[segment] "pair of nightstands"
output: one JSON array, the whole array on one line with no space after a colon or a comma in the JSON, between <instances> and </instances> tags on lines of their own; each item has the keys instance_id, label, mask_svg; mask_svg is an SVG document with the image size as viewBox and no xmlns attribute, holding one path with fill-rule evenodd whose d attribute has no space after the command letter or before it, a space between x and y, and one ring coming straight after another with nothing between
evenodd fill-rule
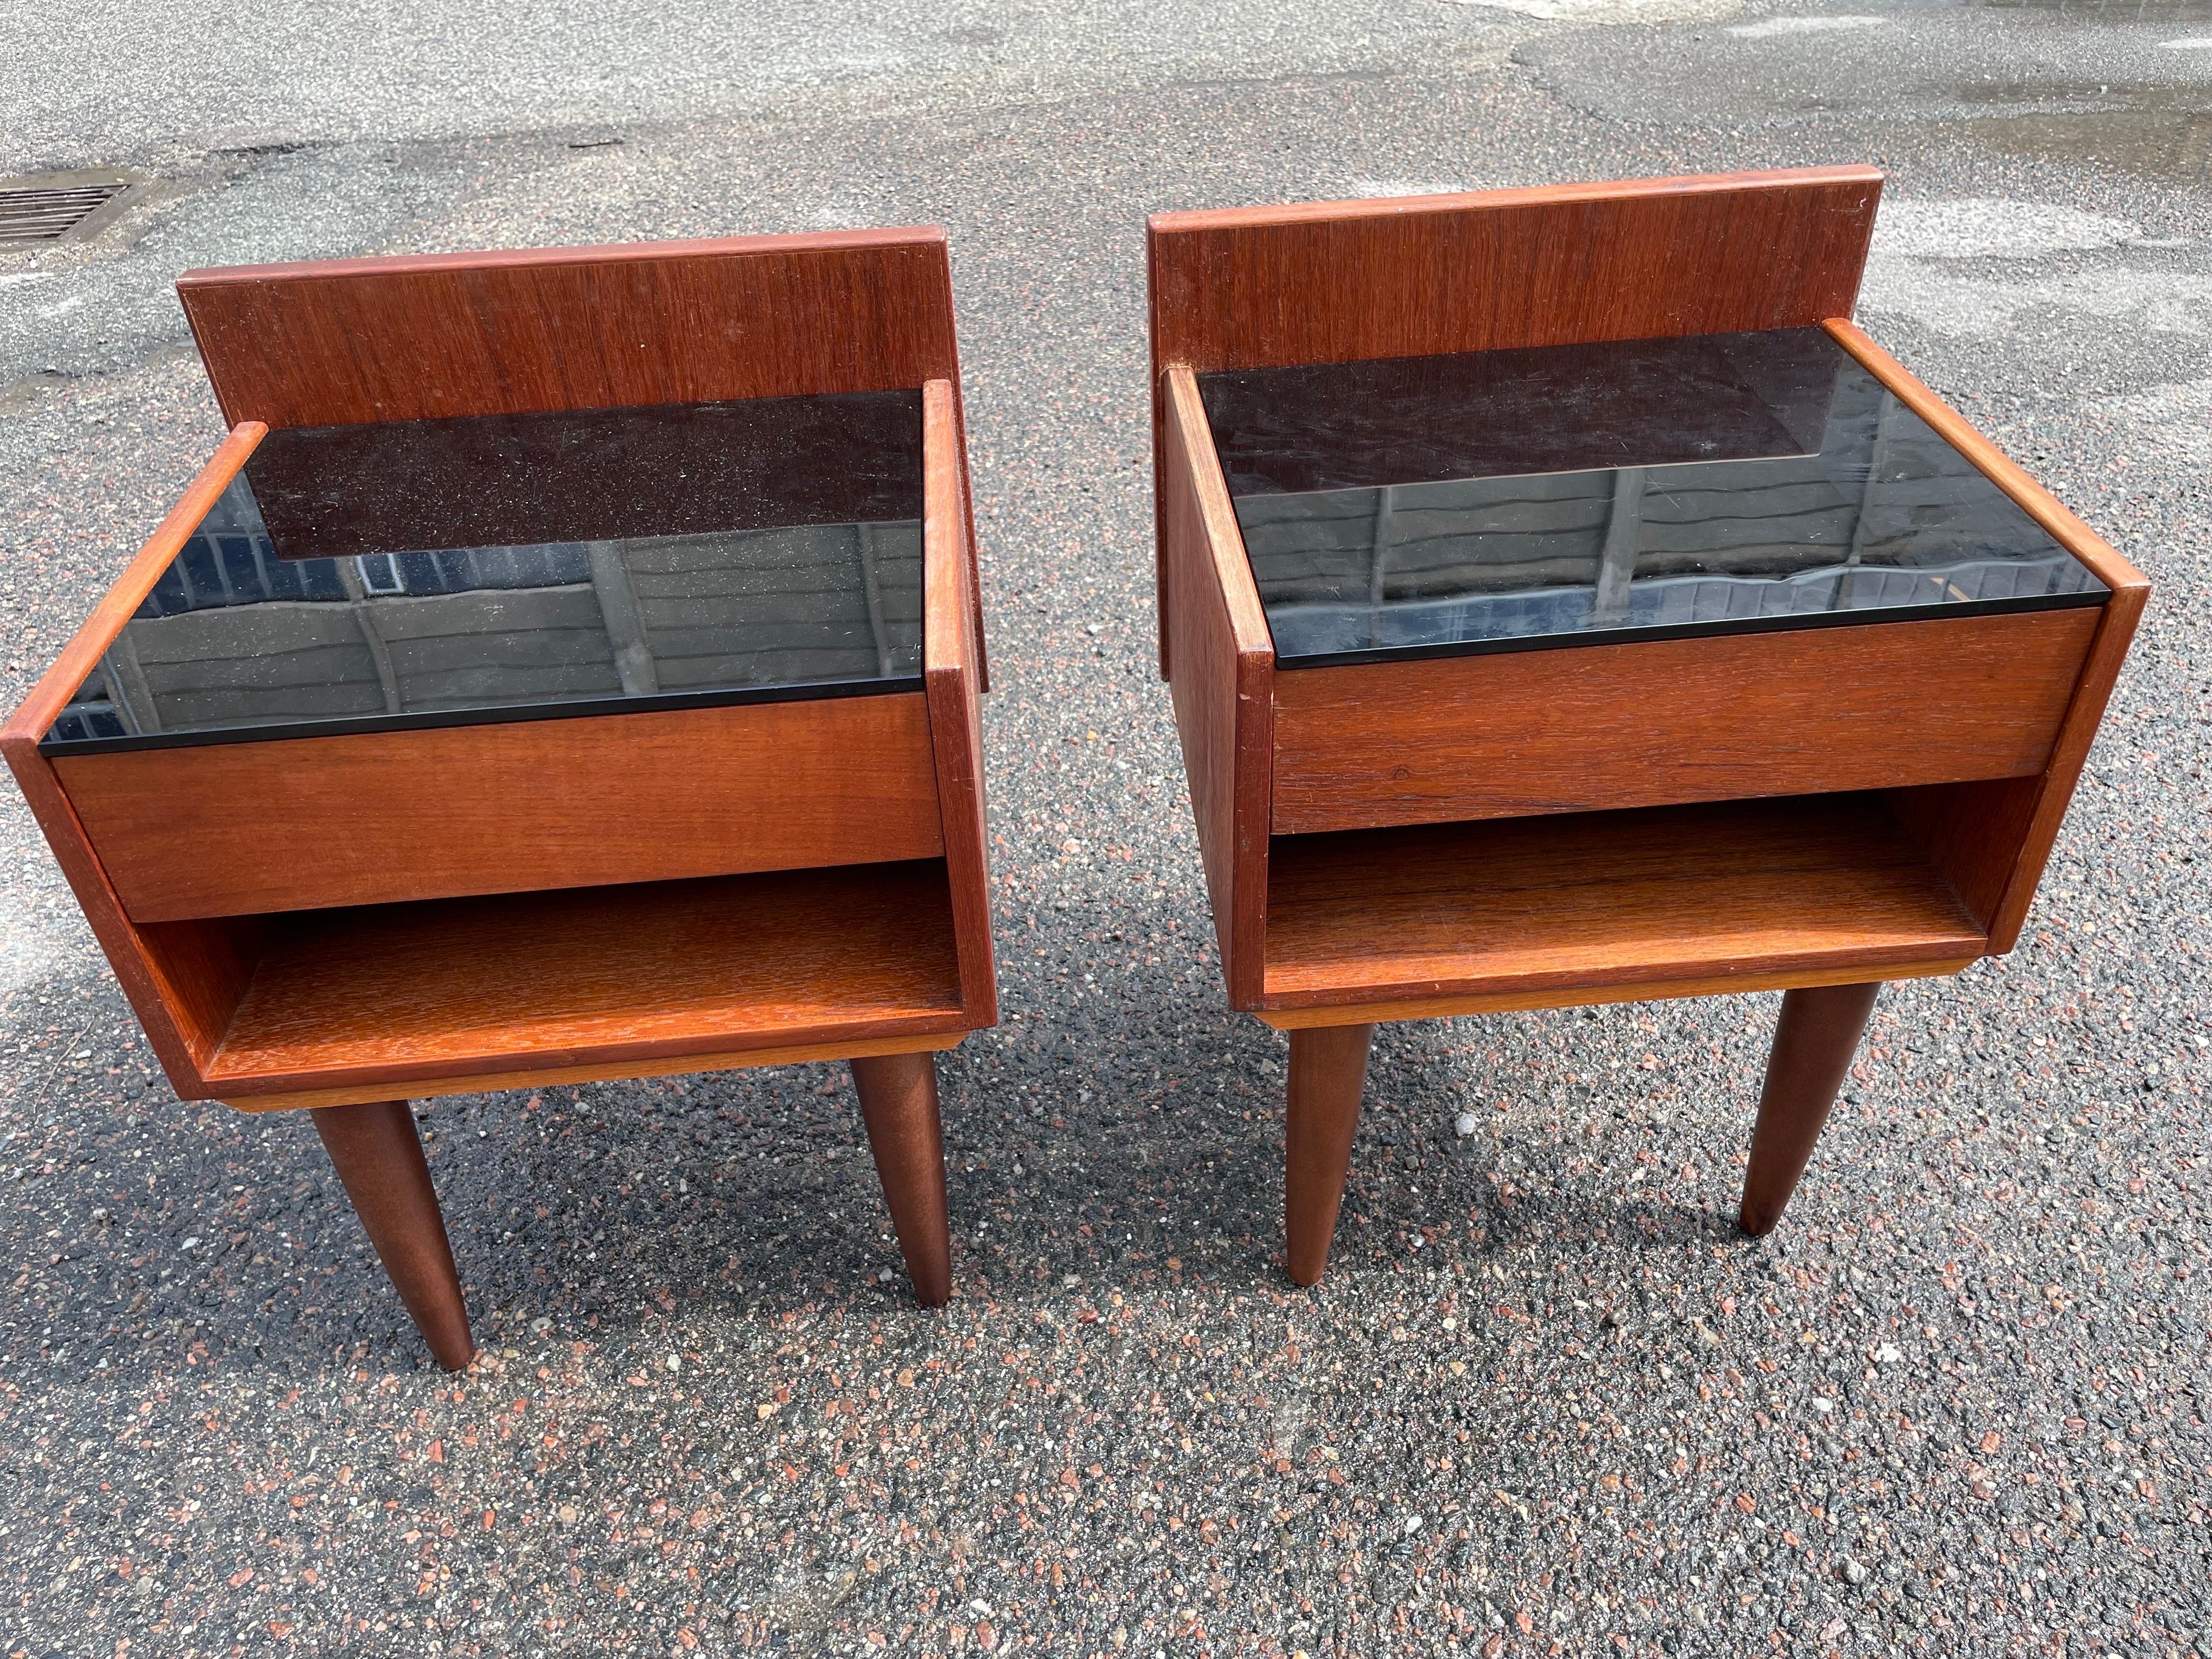
<instances>
[{"instance_id":1,"label":"pair of nightstands","mask_svg":"<svg viewBox=\"0 0 2212 1659\"><path fill-rule=\"evenodd\" d=\"M996 1020L982 817L982 633L946 252L940 233L902 231L273 267L188 275L179 288L233 434L3 732L0 743L179 1095L311 1111L365 1225L441 1364L472 1352L457 1277L405 1097L823 1059L849 1060L898 1237L922 1302L951 1291L933 1052ZM1948 972L2012 945L2144 598L2142 579L1848 325L1880 176L1838 169L1158 218L1152 242L1162 639L1231 1003L1291 1032L1288 1194L1291 1273L1319 1277L1341 1192L1372 1025L1380 1020L1738 989L1790 990L1753 1146L1745 1224L1771 1225L1802 1167L1882 978Z\"/></svg>"}]
</instances>

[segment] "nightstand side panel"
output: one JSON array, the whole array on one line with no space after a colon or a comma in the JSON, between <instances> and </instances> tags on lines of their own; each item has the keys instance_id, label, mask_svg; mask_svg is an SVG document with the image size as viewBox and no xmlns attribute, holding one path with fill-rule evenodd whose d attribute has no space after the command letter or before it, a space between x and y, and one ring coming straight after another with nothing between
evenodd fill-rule
<instances>
[{"instance_id":1,"label":"nightstand side panel","mask_svg":"<svg viewBox=\"0 0 2212 1659\"><path fill-rule=\"evenodd\" d=\"M1169 372L1161 536L1168 581L1170 689L1231 1006L1256 1008L1264 992L1264 959L1273 713L1272 647L1190 372L1178 368Z\"/></svg>"}]
</instances>

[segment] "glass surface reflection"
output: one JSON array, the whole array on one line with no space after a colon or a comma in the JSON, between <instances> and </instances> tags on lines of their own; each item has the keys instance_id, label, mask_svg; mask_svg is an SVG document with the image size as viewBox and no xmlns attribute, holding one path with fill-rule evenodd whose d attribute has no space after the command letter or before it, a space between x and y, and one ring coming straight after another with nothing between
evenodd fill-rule
<instances>
[{"instance_id":1,"label":"glass surface reflection","mask_svg":"<svg viewBox=\"0 0 2212 1659\"><path fill-rule=\"evenodd\" d=\"M1211 373L1199 381L1281 667L2102 603L2107 589L1997 488L1818 329Z\"/></svg>"},{"instance_id":2,"label":"glass surface reflection","mask_svg":"<svg viewBox=\"0 0 2212 1659\"><path fill-rule=\"evenodd\" d=\"M271 431L207 514L41 744L60 752L920 689L921 661L921 394L893 392Z\"/></svg>"}]
</instances>

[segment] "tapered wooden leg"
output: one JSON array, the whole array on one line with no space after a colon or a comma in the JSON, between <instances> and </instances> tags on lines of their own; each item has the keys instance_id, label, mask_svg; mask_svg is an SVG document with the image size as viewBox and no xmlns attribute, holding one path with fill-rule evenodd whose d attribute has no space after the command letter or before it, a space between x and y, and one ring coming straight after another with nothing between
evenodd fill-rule
<instances>
[{"instance_id":1,"label":"tapered wooden leg","mask_svg":"<svg viewBox=\"0 0 2212 1659\"><path fill-rule=\"evenodd\" d=\"M315 1126L387 1274L440 1365L450 1370L466 1368L475 1349L453 1256L422 1149L407 1101L386 1101L313 1109Z\"/></svg>"},{"instance_id":2,"label":"tapered wooden leg","mask_svg":"<svg viewBox=\"0 0 2212 1659\"><path fill-rule=\"evenodd\" d=\"M1795 989L1786 992L1764 1082L1740 1211L1742 1230L1754 1236L1765 1234L1778 1223L1814 1151L1881 988L1880 982Z\"/></svg>"},{"instance_id":3,"label":"tapered wooden leg","mask_svg":"<svg viewBox=\"0 0 2212 1659\"><path fill-rule=\"evenodd\" d=\"M1371 1044L1371 1024L1292 1030L1287 1096L1285 1212L1288 1272L1301 1286L1316 1284L1325 1270L1340 1206Z\"/></svg>"},{"instance_id":4,"label":"tapered wooden leg","mask_svg":"<svg viewBox=\"0 0 2212 1659\"><path fill-rule=\"evenodd\" d=\"M939 1307L949 1301L951 1280L948 1206L933 1053L855 1058L850 1062L871 1146L895 1230L917 1299L925 1306Z\"/></svg>"}]
</instances>

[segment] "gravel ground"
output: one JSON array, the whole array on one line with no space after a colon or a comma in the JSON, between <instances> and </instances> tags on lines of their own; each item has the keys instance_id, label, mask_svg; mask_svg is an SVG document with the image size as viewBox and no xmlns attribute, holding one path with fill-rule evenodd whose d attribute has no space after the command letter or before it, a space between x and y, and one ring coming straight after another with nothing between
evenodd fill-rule
<instances>
[{"instance_id":1,"label":"gravel ground","mask_svg":"<svg viewBox=\"0 0 2212 1659\"><path fill-rule=\"evenodd\" d=\"M996 690L986 711L1004 1024L943 1059L957 1294L934 1315L908 1299L843 1072L828 1066L435 1101L422 1120L484 1356L459 1378L430 1369L307 1127L173 1099L19 800L0 791L0 1650L13 1655L1046 1650L1074 1654L2212 1653L2207 1262L2207 560L2212 528L2212 10L2192 0L2099 10L1909 6L1833 14L1554 3L1061 8L974 4L873 21L854 7L507 11L248 5L179 30L158 10L58 1L0 37L0 168L133 163L166 189L94 243L0 256L0 696L20 696L216 441L220 425L166 284L207 261L934 221L953 234ZM1790 1218L1762 1243L1735 1235L1732 1210L1774 998L1714 1000L1400 1025L1381 1036L1330 1279L1295 1292L1279 1264L1282 1040L1224 1008L1165 696L1154 678L1140 223L1161 208L1863 158L1893 174L1863 319L2152 574L2159 590L2020 951L1952 980L1893 988Z\"/></svg>"}]
</instances>

